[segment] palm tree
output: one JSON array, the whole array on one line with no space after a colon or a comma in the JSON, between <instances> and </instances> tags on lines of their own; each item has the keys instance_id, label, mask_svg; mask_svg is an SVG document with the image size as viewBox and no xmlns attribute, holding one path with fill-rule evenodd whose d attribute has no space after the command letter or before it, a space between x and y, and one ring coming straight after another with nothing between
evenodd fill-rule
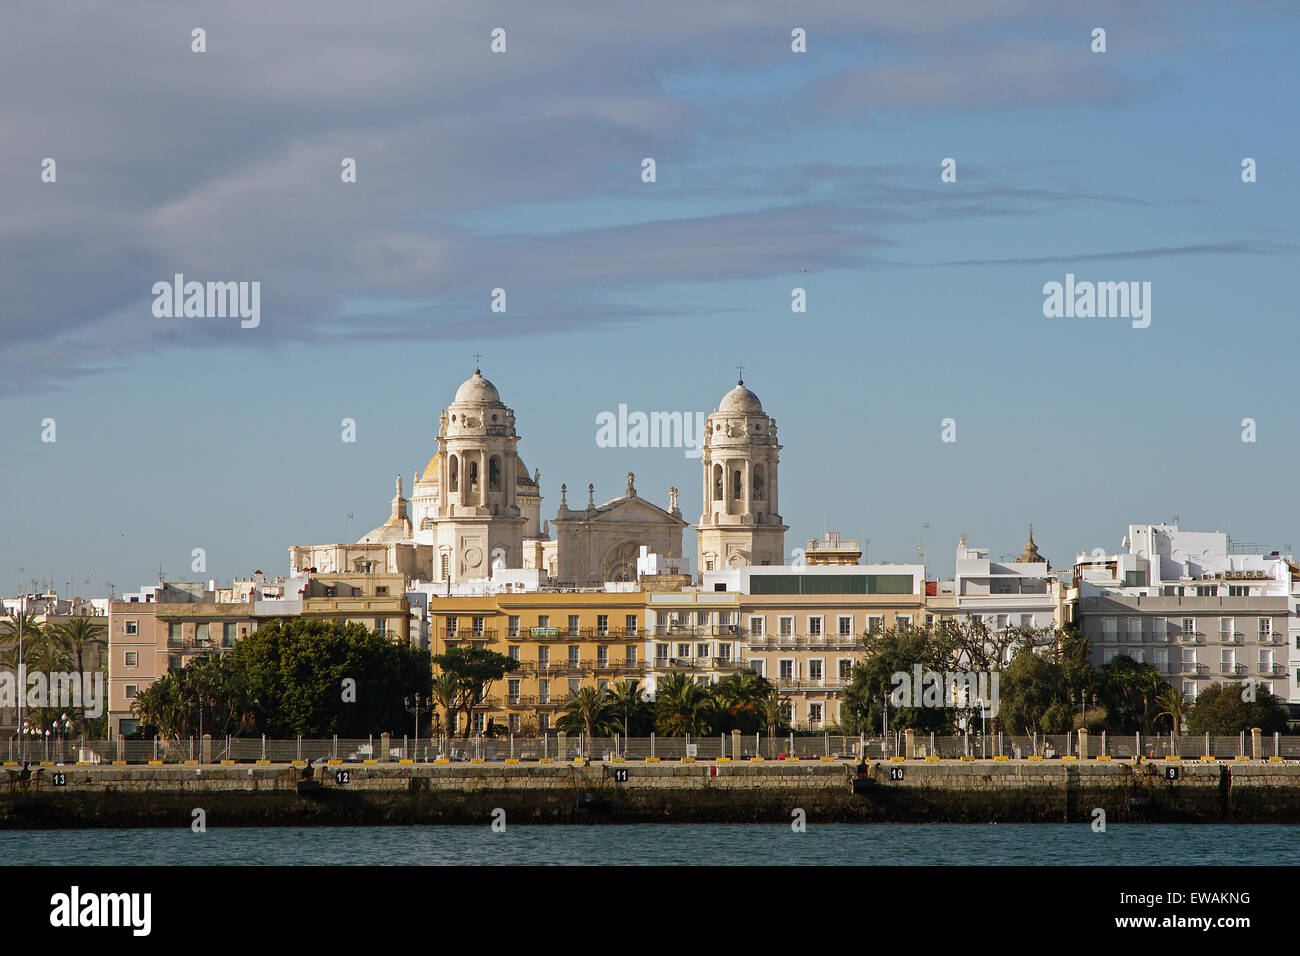
<instances>
[{"instance_id":1,"label":"palm tree","mask_svg":"<svg viewBox=\"0 0 1300 956\"><path fill-rule=\"evenodd\" d=\"M766 698L762 701L762 715L768 729L769 737L774 738L787 724L787 718L789 698L782 697L778 688L772 687Z\"/></svg>"},{"instance_id":2,"label":"palm tree","mask_svg":"<svg viewBox=\"0 0 1300 956\"><path fill-rule=\"evenodd\" d=\"M674 673L665 678L659 685L656 697L656 731L665 736L705 736L711 732L713 712L713 700L706 690L684 674Z\"/></svg>"},{"instance_id":3,"label":"palm tree","mask_svg":"<svg viewBox=\"0 0 1300 956\"><path fill-rule=\"evenodd\" d=\"M106 627L85 617L74 617L70 620L57 626L65 643L75 655L76 668L79 673L85 673L85 652L88 647L105 644L102 635Z\"/></svg>"},{"instance_id":4,"label":"palm tree","mask_svg":"<svg viewBox=\"0 0 1300 956\"><path fill-rule=\"evenodd\" d=\"M0 647L10 648L16 653L17 645L21 635L24 646L24 660L26 657L26 645L29 640L38 639L45 625L40 624L35 621L35 615L25 611L12 610L0 623ZM7 659L11 654L7 650L3 656Z\"/></svg>"},{"instance_id":5,"label":"palm tree","mask_svg":"<svg viewBox=\"0 0 1300 956\"><path fill-rule=\"evenodd\" d=\"M1162 709L1155 715L1156 719L1169 716L1174 734L1181 734L1183 727L1183 722L1187 709L1187 699L1181 690L1173 686L1169 686L1159 693L1154 703Z\"/></svg>"},{"instance_id":6,"label":"palm tree","mask_svg":"<svg viewBox=\"0 0 1300 956\"><path fill-rule=\"evenodd\" d=\"M447 673L441 673L433 678L431 698L434 704L442 706L447 714L445 732L448 739L455 735L456 715L460 706L460 684L454 675Z\"/></svg>"},{"instance_id":7,"label":"palm tree","mask_svg":"<svg viewBox=\"0 0 1300 956\"><path fill-rule=\"evenodd\" d=\"M589 686L581 688L568 699L563 713L557 721L557 728L568 733L580 733L585 735L585 741L589 742L591 738L608 736L619 725L615 702L608 692Z\"/></svg>"},{"instance_id":8,"label":"palm tree","mask_svg":"<svg viewBox=\"0 0 1300 956\"><path fill-rule=\"evenodd\" d=\"M647 719L648 704L644 696L644 690L636 678L613 683L609 688L608 692L616 711L616 715L620 718L619 729L624 736L634 736L636 731L640 730Z\"/></svg>"},{"instance_id":9,"label":"palm tree","mask_svg":"<svg viewBox=\"0 0 1300 956\"><path fill-rule=\"evenodd\" d=\"M753 733L763 726L765 720L764 703L774 689L771 683L750 668L730 675L712 686L711 691L721 714L725 714L727 727L719 728L723 730L734 729L746 733Z\"/></svg>"}]
</instances>

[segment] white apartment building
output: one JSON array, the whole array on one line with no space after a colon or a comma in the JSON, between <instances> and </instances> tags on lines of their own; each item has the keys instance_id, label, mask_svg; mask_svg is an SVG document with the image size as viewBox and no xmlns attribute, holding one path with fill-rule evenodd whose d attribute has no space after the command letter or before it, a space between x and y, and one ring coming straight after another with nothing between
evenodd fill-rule
<instances>
[{"instance_id":1,"label":"white apartment building","mask_svg":"<svg viewBox=\"0 0 1300 956\"><path fill-rule=\"evenodd\" d=\"M1031 531L1023 553L1013 562L991 561L986 548L969 547L963 534L957 548L953 586L957 615L968 620L983 622L990 631L1019 626L1038 628L1054 628L1066 623L1066 589L1062 581L1051 573L1049 562L1038 553Z\"/></svg>"},{"instance_id":2,"label":"white apartment building","mask_svg":"<svg viewBox=\"0 0 1300 956\"><path fill-rule=\"evenodd\" d=\"M1080 553L1075 562L1078 615L1083 632L1093 641L1094 664L1100 665L1121 654L1153 665L1190 698L1214 682L1251 680L1288 702L1300 702L1300 660L1297 655L1297 601L1300 597L1300 573L1293 559L1280 553L1235 553L1225 532L1187 532L1172 524L1130 525L1118 554Z\"/></svg>"}]
</instances>

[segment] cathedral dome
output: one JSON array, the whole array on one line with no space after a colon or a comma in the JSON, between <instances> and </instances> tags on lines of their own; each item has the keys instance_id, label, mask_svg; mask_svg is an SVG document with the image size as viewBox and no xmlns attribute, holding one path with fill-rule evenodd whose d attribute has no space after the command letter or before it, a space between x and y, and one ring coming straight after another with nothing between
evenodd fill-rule
<instances>
[{"instance_id":1,"label":"cathedral dome","mask_svg":"<svg viewBox=\"0 0 1300 956\"><path fill-rule=\"evenodd\" d=\"M482 376L480 370L476 369L474 375L463 383L458 389L454 400L454 404L478 404L501 405L501 399L498 391L494 385Z\"/></svg>"},{"instance_id":2,"label":"cathedral dome","mask_svg":"<svg viewBox=\"0 0 1300 956\"><path fill-rule=\"evenodd\" d=\"M718 408L718 412L737 414L763 414L761 403L756 395L750 390L744 386L742 380L722 398Z\"/></svg>"}]
</instances>

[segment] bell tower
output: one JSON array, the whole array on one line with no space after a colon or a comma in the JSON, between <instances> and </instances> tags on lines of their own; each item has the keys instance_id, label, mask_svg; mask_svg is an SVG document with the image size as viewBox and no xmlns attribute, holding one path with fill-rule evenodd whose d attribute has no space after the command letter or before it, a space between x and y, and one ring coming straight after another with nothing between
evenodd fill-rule
<instances>
[{"instance_id":1,"label":"bell tower","mask_svg":"<svg viewBox=\"0 0 1300 956\"><path fill-rule=\"evenodd\" d=\"M699 572L747 566L778 565L784 564L784 534L789 528L783 524L778 505L778 465L780 448L775 420L766 415L757 396L743 385L743 379L721 399L717 409L707 418L702 446L703 510L697 530Z\"/></svg>"}]
</instances>

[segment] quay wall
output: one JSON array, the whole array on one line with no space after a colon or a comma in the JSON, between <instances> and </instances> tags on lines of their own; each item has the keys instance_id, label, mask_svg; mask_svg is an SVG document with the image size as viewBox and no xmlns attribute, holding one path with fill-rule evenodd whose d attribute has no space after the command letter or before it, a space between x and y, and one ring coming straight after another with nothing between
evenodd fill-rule
<instances>
[{"instance_id":1,"label":"quay wall","mask_svg":"<svg viewBox=\"0 0 1300 956\"><path fill-rule=\"evenodd\" d=\"M489 824L498 808L513 823L790 823L794 810L803 810L808 822L1089 822L1099 807L1109 822L1186 822L1300 823L1300 762L1119 760L1041 761L869 761L813 761L514 763L229 764L107 765L5 766L0 781L0 828L190 826L196 809L203 809L207 827L388 824Z\"/></svg>"}]
</instances>

